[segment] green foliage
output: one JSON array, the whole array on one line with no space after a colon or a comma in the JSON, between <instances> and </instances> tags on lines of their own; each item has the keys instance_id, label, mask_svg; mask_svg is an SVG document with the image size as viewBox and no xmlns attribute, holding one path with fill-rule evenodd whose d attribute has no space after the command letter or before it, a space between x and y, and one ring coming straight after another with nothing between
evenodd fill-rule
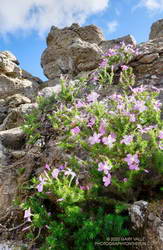
<instances>
[{"instance_id":1,"label":"green foliage","mask_svg":"<svg viewBox=\"0 0 163 250\"><path fill-rule=\"evenodd\" d=\"M153 183L159 185L160 175L163 171L163 155L162 151L163 135L163 123L161 119L161 105L157 99L158 93L157 89L150 90L146 87L132 88L135 81L132 69L123 63L128 64L135 52L132 46L121 45L118 49L111 49L105 56L99 67L87 80L83 79L70 82L66 79L61 78L61 92L46 99L42 96L38 97L38 108L25 118L23 129L27 135L30 143L36 143L38 139L42 139L46 143L46 136L55 136L55 144L64 156L53 166L47 166L43 173L37 178L33 178L31 184L26 188L33 191L31 197L27 198L22 207L25 211L25 218L31 223L27 237L37 242L42 250L51 249L64 249L88 250L101 249L97 242L105 242L111 237L124 237L129 235L127 211L130 202L135 200L139 194L139 185L151 187L154 173L159 176L158 181ZM115 83L115 75L119 74L119 84L121 92L108 96L108 86ZM107 249L117 249L113 245Z\"/></svg>"}]
</instances>

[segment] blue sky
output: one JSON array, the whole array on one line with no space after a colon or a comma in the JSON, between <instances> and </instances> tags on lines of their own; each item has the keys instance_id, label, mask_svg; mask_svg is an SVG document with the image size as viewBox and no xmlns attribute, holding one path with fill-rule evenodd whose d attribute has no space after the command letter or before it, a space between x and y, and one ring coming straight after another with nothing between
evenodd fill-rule
<instances>
[{"instance_id":1,"label":"blue sky","mask_svg":"<svg viewBox=\"0 0 163 250\"><path fill-rule=\"evenodd\" d=\"M148 39L151 24L157 20L162 18L163 10L163 0L79 0L17 0L1 0L0 17L0 38L1 36L0 50L10 50L17 57L20 62L21 67L34 75L39 77L44 80L47 79L43 74L40 64L40 58L43 51L46 47L46 37L49 30L52 25L60 27L69 26L72 22L77 22L83 25L95 24L101 28L105 36L108 40L120 37L131 33L134 36L138 43L149 40Z\"/></svg>"}]
</instances>

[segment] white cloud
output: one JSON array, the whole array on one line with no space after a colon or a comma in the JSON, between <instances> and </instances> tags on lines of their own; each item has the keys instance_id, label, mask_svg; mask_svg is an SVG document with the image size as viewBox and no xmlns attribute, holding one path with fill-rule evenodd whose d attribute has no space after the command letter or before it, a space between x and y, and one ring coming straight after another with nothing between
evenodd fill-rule
<instances>
[{"instance_id":1,"label":"white cloud","mask_svg":"<svg viewBox=\"0 0 163 250\"><path fill-rule=\"evenodd\" d=\"M39 34L43 34L46 31L53 25L60 27L66 26L72 24L73 22L77 22L83 24L90 15L100 12L107 8L110 0L1 0L0 7L0 34L12 33L18 30L26 31L31 30L36 30Z\"/></svg>"},{"instance_id":2,"label":"white cloud","mask_svg":"<svg viewBox=\"0 0 163 250\"><path fill-rule=\"evenodd\" d=\"M150 11L162 11L163 9L163 0L141 0L135 8L141 7L145 7L146 8Z\"/></svg>"},{"instance_id":3,"label":"white cloud","mask_svg":"<svg viewBox=\"0 0 163 250\"><path fill-rule=\"evenodd\" d=\"M112 21L107 23L107 25L109 33L112 33L116 31L118 26L118 22L115 20Z\"/></svg>"}]
</instances>

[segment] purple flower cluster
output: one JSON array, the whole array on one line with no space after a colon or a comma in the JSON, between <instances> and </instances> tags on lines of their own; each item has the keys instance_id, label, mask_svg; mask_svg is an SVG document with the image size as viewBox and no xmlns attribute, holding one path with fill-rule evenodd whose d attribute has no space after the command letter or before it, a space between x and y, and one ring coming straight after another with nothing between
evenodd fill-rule
<instances>
[{"instance_id":1,"label":"purple flower cluster","mask_svg":"<svg viewBox=\"0 0 163 250\"><path fill-rule=\"evenodd\" d=\"M131 155L132 154L127 154L127 156L128 157L124 158L125 163L126 161L128 165L130 170L139 170L139 167L138 167L140 160L139 162L138 155L137 154Z\"/></svg>"},{"instance_id":2,"label":"purple flower cluster","mask_svg":"<svg viewBox=\"0 0 163 250\"><path fill-rule=\"evenodd\" d=\"M125 143L123 144L128 145L133 141L133 135L125 135L121 141L121 143Z\"/></svg>"},{"instance_id":3,"label":"purple flower cluster","mask_svg":"<svg viewBox=\"0 0 163 250\"><path fill-rule=\"evenodd\" d=\"M113 167L110 165L109 166L107 162L100 162L98 165L98 171L102 171L106 174L108 174L109 170Z\"/></svg>"}]
</instances>

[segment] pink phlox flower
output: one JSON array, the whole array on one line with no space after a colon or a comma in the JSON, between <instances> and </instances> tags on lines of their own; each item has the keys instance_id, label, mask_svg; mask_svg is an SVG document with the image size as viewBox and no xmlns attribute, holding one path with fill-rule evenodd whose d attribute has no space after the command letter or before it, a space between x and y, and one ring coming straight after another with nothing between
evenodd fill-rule
<instances>
[{"instance_id":1,"label":"pink phlox flower","mask_svg":"<svg viewBox=\"0 0 163 250\"><path fill-rule=\"evenodd\" d=\"M77 134L80 133L80 128L77 126L73 128L72 127L71 131L73 134Z\"/></svg>"},{"instance_id":2,"label":"pink phlox flower","mask_svg":"<svg viewBox=\"0 0 163 250\"><path fill-rule=\"evenodd\" d=\"M113 144L116 140L114 134L113 133L111 134L107 137L103 137L102 140L103 144L107 145L111 148L113 145Z\"/></svg>"},{"instance_id":3,"label":"pink phlox flower","mask_svg":"<svg viewBox=\"0 0 163 250\"><path fill-rule=\"evenodd\" d=\"M153 90L158 93L160 93L160 89L156 88L158 87L153 86L151 87L152 89Z\"/></svg>"},{"instance_id":4,"label":"pink phlox flower","mask_svg":"<svg viewBox=\"0 0 163 250\"><path fill-rule=\"evenodd\" d=\"M121 48L125 47L126 49L126 45L124 41L122 41L120 42Z\"/></svg>"},{"instance_id":5,"label":"pink phlox flower","mask_svg":"<svg viewBox=\"0 0 163 250\"><path fill-rule=\"evenodd\" d=\"M31 212L31 208L27 208L29 209L25 210L24 214L24 218L28 220L27 221L31 222L31 216L32 216Z\"/></svg>"},{"instance_id":6,"label":"pink phlox flower","mask_svg":"<svg viewBox=\"0 0 163 250\"><path fill-rule=\"evenodd\" d=\"M90 92L92 93L87 96L87 101L89 102L93 102L97 101L97 100L99 96L100 95L95 92Z\"/></svg>"},{"instance_id":7,"label":"pink phlox flower","mask_svg":"<svg viewBox=\"0 0 163 250\"><path fill-rule=\"evenodd\" d=\"M70 168L66 168L69 170L65 170L64 175L69 176L70 175L74 178L76 176L75 172L73 172Z\"/></svg>"},{"instance_id":8,"label":"pink phlox flower","mask_svg":"<svg viewBox=\"0 0 163 250\"><path fill-rule=\"evenodd\" d=\"M116 50L120 49L120 44L119 46L118 44L114 46L115 51Z\"/></svg>"},{"instance_id":9,"label":"pink phlox flower","mask_svg":"<svg viewBox=\"0 0 163 250\"><path fill-rule=\"evenodd\" d=\"M98 143L100 143L100 140L101 134L94 133L93 136L89 137L88 140L91 145Z\"/></svg>"},{"instance_id":10,"label":"pink phlox flower","mask_svg":"<svg viewBox=\"0 0 163 250\"><path fill-rule=\"evenodd\" d=\"M125 110L121 113L126 116L130 116L130 113L127 111Z\"/></svg>"},{"instance_id":11,"label":"pink phlox flower","mask_svg":"<svg viewBox=\"0 0 163 250\"><path fill-rule=\"evenodd\" d=\"M108 63L108 61L105 57L104 60L103 58L99 64L99 67L102 68L106 67Z\"/></svg>"},{"instance_id":12,"label":"pink phlox flower","mask_svg":"<svg viewBox=\"0 0 163 250\"><path fill-rule=\"evenodd\" d=\"M113 111L109 111L108 113L112 115L116 115L117 114Z\"/></svg>"},{"instance_id":13,"label":"pink phlox flower","mask_svg":"<svg viewBox=\"0 0 163 250\"><path fill-rule=\"evenodd\" d=\"M127 145L129 145L133 140L133 135L127 135L123 136L123 139L121 141L121 143L123 143Z\"/></svg>"},{"instance_id":14,"label":"pink phlox flower","mask_svg":"<svg viewBox=\"0 0 163 250\"><path fill-rule=\"evenodd\" d=\"M96 118L91 118L89 121L87 126L93 128L91 127L95 124Z\"/></svg>"},{"instance_id":15,"label":"pink phlox flower","mask_svg":"<svg viewBox=\"0 0 163 250\"><path fill-rule=\"evenodd\" d=\"M159 100L155 100L154 107L155 110L158 111L159 111L162 105L162 104Z\"/></svg>"},{"instance_id":16,"label":"pink phlox flower","mask_svg":"<svg viewBox=\"0 0 163 250\"><path fill-rule=\"evenodd\" d=\"M56 168L56 169L53 170L52 173L51 173L53 178L56 179L57 178L60 171L60 170Z\"/></svg>"},{"instance_id":17,"label":"pink phlox flower","mask_svg":"<svg viewBox=\"0 0 163 250\"><path fill-rule=\"evenodd\" d=\"M40 182L37 186L37 188L38 192L42 192L43 190L44 183L45 185L46 183L46 178L42 178L42 176L39 176L39 180Z\"/></svg>"},{"instance_id":18,"label":"pink phlox flower","mask_svg":"<svg viewBox=\"0 0 163 250\"><path fill-rule=\"evenodd\" d=\"M130 166L129 164L129 169L132 170L139 170L139 168L137 164L131 164Z\"/></svg>"},{"instance_id":19,"label":"pink phlox flower","mask_svg":"<svg viewBox=\"0 0 163 250\"><path fill-rule=\"evenodd\" d=\"M121 110L125 109L125 104L124 103L120 103L117 105L117 109Z\"/></svg>"},{"instance_id":20,"label":"pink phlox flower","mask_svg":"<svg viewBox=\"0 0 163 250\"><path fill-rule=\"evenodd\" d=\"M101 120L99 129L98 133L99 131L99 134L104 135L106 132L106 122L103 120Z\"/></svg>"},{"instance_id":21,"label":"pink phlox flower","mask_svg":"<svg viewBox=\"0 0 163 250\"><path fill-rule=\"evenodd\" d=\"M104 186L108 187L106 186L110 185L111 181L111 174L109 172L108 175L103 177Z\"/></svg>"},{"instance_id":22,"label":"pink phlox flower","mask_svg":"<svg viewBox=\"0 0 163 250\"><path fill-rule=\"evenodd\" d=\"M65 165L60 165L58 169L61 171L65 168Z\"/></svg>"},{"instance_id":23,"label":"pink phlox flower","mask_svg":"<svg viewBox=\"0 0 163 250\"><path fill-rule=\"evenodd\" d=\"M106 174L108 174L109 170L113 167L112 166L107 164L107 162L100 162L98 165L98 171L102 171Z\"/></svg>"},{"instance_id":24,"label":"pink phlox flower","mask_svg":"<svg viewBox=\"0 0 163 250\"><path fill-rule=\"evenodd\" d=\"M144 101L137 100L139 101L136 101L134 108L134 109L140 111L138 112L142 112L146 110L147 110L147 106L146 108L145 103Z\"/></svg>"},{"instance_id":25,"label":"pink phlox flower","mask_svg":"<svg viewBox=\"0 0 163 250\"><path fill-rule=\"evenodd\" d=\"M134 114L130 114L129 117L129 121L131 122L135 122L136 120L136 118Z\"/></svg>"},{"instance_id":26,"label":"pink phlox flower","mask_svg":"<svg viewBox=\"0 0 163 250\"><path fill-rule=\"evenodd\" d=\"M157 125L151 125L147 127L144 127L143 129L142 125L138 124L137 127L137 128L139 131L139 132L143 134L144 133L146 133L153 129L157 128Z\"/></svg>"},{"instance_id":27,"label":"pink phlox flower","mask_svg":"<svg viewBox=\"0 0 163 250\"><path fill-rule=\"evenodd\" d=\"M163 131L160 131L159 134L158 138L159 137L161 139L163 139Z\"/></svg>"},{"instance_id":28,"label":"pink phlox flower","mask_svg":"<svg viewBox=\"0 0 163 250\"><path fill-rule=\"evenodd\" d=\"M103 55L107 57L108 57L116 55L118 53L114 50L116 49L111 49L111 48Z\"/></svg>"},{"instance_id":29,"label":"pink phlox flower","mask_svg":"<svg viewBox=\"0 0 163 250\"><path fill-rule=\"evenodd\" d=\"M91 188L87 185L83 186L80 186L80 189L83 190L89 190Z\"/></svg>"},{"instance_id":30,"label":"pink phlox flower","mask_svg":"<svg viewBox=\"0 0 163 250\"><path fill-rule=\"evenodd\" d=\"M160 142L159 145L159 149L163 150L163 142Z\"/></svg>"},{"instance_id":31,"label":"pink phlox flower","mask_svg":"<svg viewBox=\"0 0 163 250\"><path fill-rule=\"evenodd\" d=\"M127 182L129 180L127 178L123 178L123 182Z\"/></svg>"},{"instance_id":32,"label":"pink phlox flower","mask_svg":"<svg viewBox=\"0 0 163 250\"><path fill-rule=\"evenodd\" d=\"M122 71L127 70L129 67L125 65L121 65L121 67Z\"/></svg>"},{"instance_id":33,"label":"pink phlox flower","mask_svg":"<svg viewBox=\"0 0 163 250\"><path fill-rule=\"evenodd\" d=\"M45 170L46 169L50 171L50 167L47 163L45 166Z\"/></svg>"},{"instance_id":34,"label":"pink phlox flower","mask_svg":"<svg viewBox=\"0 0 163 250\"><path fill-rule=\"evenodd\" d=\"M77 108L80 108L85 106L85 103L81 101L78 101L76 105Z\"/></svg>"},{"instance_id":35,"label":"pink phlox flower","mask_svg":"<svg viewBox=\"0 0 163 250\"><path fill-rule=\"evenodd\" d=\"M95 72L91 73L90 78L90 80L95 81L99 80L98 79L98 74L95 70Z\"/></svg>"},{"instance_id":36,"label":"pink phlox flower","mask_svg":"<svg viewBox=\"0 0 163 250\"><path fill-rule=\"evenodd\" d=\"M141 53L138 48L136 48L134 53L136 56L141 54Z\"/></svg>"},{"instance_id":37,"label":"pink phlox flower","mask_svg":"<svg viewBox=\"0 0 163 250\"><path fill-rule=\"evenodd\" d=\"M136 164L134 163L139 164L140 160L139 162L138 155L137 154L131 155L132 154L127 154L127 156L128 157L124 158L124 162L125 160L129 166L134 164Z\"/></svg>"},{"instance_id":38,"label":"pink phlox flower","mask_svg":"<svg viewBox=\"0 0 163 250\"><path fill-rule=\"evenodd\" d=\"M137 93L141 93L147 90L147 87L142 85L139 87L134 88L130 87L130 88L134 94Z\"/></svg>"},{"instance_id":39,"label":"pink phlox flower","mask_svg":"<svg viewBox=\"0 0 163 250\"><path fill-rule=\"evenodd\" d=\"M109 99L116 101L121 101L122 99L122 95L114 93L114 95L113 93L110 97L109 95Z\"/></svg>"}]
</instances>

